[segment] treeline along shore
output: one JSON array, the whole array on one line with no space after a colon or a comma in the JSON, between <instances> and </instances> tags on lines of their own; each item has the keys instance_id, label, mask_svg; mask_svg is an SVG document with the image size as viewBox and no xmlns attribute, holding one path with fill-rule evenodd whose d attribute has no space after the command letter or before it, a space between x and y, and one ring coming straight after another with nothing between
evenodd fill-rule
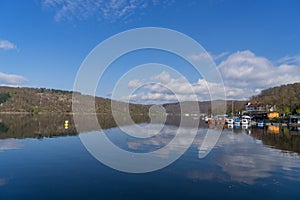
<instances>
[{"instance_id":1,"label":"treeline along shore","mask_svg":"<svg viewBox=\"0 0 300 200\"><path fill-rule=\"evenodd\" d=\"M0 87L0 112L3 113L72 113L72 99L73 91L67 91L54 89L36 88L30 88ZM111 114L111 100L106 98L96 97L95 101L96 113ZM149 106L142 105L138 104L129 104L129 112L137 114L148 114ZM90 98L90 96L84 95L80 95L86 98Z\"/></svg>"}]
</instances>

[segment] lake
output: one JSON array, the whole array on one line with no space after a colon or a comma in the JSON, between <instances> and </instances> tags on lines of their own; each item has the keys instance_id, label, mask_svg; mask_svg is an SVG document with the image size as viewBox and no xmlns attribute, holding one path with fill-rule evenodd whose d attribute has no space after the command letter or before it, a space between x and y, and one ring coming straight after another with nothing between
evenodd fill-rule
<instances>
[{"instance_id":1,"label":"lake","mask_svg":"<svg viewBox=\"0 0 300 200\"><path fill-rule=\"evenodd\" d=\"M201 122L193 143L181 157L166 167L156 171L145 173L126 173L115 170L101 163L90 154L81 141L80 137L94 133L93 128L81 133L77 133L72 120L72 116L66 115L0 115L0 199L202 199L227 199L299 199L300 193L300 132L297 127L275 127L271 126L262 128L251 127L229 128L225 127L217 143L209 154L202 159L199 155L199 148L209 128L207 124ZM154 151L163 147L171 141L178 126L178 118L169 119L162 130L163 134L144 139L138 139L123 133L110 116L101 116L99 120L104 131L97 133L106 135L112 143L127 151L138 153L142 153ZM172 149L158 156L166 159L177 149ZM137 122L143 126L147 125L148 120L138 116ZM69 123L68 129L63 125L67 119ZM183 131L189 134L189 127L184 127ZM183 135L181 144L185 145ZM109 151L104 155L110 155ZM118 156L114 159L118 162ZM126 128L131 128L129 124Z\"/></svg>"}]
</instances>

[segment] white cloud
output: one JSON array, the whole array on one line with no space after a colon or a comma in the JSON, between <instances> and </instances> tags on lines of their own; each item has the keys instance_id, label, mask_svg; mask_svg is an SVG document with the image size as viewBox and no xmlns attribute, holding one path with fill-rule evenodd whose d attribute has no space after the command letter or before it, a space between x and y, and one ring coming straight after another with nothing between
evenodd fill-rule
<instances>
[{"instance_id":1,"label":"white cloud","mask_svg":"<svg viewBox=\"0 0 300 200\"><path fill-rule=\"evenodd\" d=\"M229 54L229 52L222 52L222 53L215 55L211 54L212 57L215 61L220 59L223 58Z\"/></svg>"},{"instance_id":2,"label":"white cloud","mask_svg":"<svg viewBox=\"0 0 300 200\"><path fill-rule=\"evenodd\" d=\"M189 58L193 60L197 60L206 59L211 57L212 59L212 57L209 53L203 52L201 52L201 53L189 56Z\"/></svg>"},{"instance_id":3,"label":"white cloud","mask_svg":"<svg viewBox=\"0 0 300 200\"><path fill-rule=\"evenodd\" d=\"M160 1L142 0L44 0L43 3L44 7L51 8L55 10L55 20L59 21L65 19L86 19L90 17L95 17L99 19L111 20L114 21L121 18L125 18L135 13L137 10L146 8L149 4L158 5Z\"/></svg>"},{"instance_id":4,"label":"white cloud","mask_svg":"<svg viewBox=\"0 0 300 200\"><path fill-rule=\"evenodd\" d=\"M300 55L296 55L294 56L285 56L282 58L281 58L278 60L277 61L278 64L298 64L299 66L300 62Z\"/></svg>"},{"instance_id":5,"label":"white cloud","mask_svg":"<svg viewBox=\"0 0 300 200\"><path fill-rule=\"evenodd\" d=\"M213 88L213 93L216 94L221 91L222 87L218 84L208 83L202 79L197 82L198 83L193 84L189 83L184 77L173 78L168 72L164 71L159 74L155 76L149 78L151 81L151 83L148 83L142 86L141 92L135 93L129 97L123 97L122 101L123 100L127 100L129 99L138 103L157 103L181 101L193 101L209 99L210 98L210 94L207 86ZM134 80L128 83L128 87L137 86L143 85L140 81Z\"/></svg>"},{"instance_id":6,"label":"white cloud","mask_svg":"<svg viewBox=\"0 0 300 200\"><path fill-rule=\"evenodd\" d=\"M136 79L129 81L128 86L129 89L137 88L141 86L143 83L139 80Z\"/></svg>"},{"instance_id":7,"label":"white cloud","mask_svg":"<svg viewBox=\"0 0 300 200\"><path fill-rule=\"evenodd\" d=\"M0 83L3 85L10 85L14 86L23 84L23 83L27 82L27 79L25 77L18 75L12 74L8 74L0 72Z\"/></svg>"},{"instance_id":8,"label":"white cloud","mask_svg":"<svg viewBox=\"0 0 300 200\"><path fill-rule=\"evenodd\" d=\"M219 59L223 58L229 54L229 52L223 52L219 54L215 55L209 52L201 52L201 53L194 55L189 56L190 59L195 60L208 59L210 58L214 60L215 61L219 60Z\"/></svg>"},{"instance_id":9,"label":"white cloud","mask_svg":"<svg viewBox=\"0 0 300 200\"><path fill-rule=\"evenodd\" d=\"M210 100L212 96L216 98L221 98L225 88L227 99L239 99L245 100L260 93L264 89L271 87L289 83L300 82L300 65L295 64L298 57L288 58L282 59L281 63L277 64L264 57L255 55L252 51L247 50L245 51L239 51L230 55L218 65L218 69L220 72L223 79L223 83L217 83L209 82L204 79L200 79L196 82L190 83L183 77L173 78L168 72L164 71L157 75L149 78L148 83L144 85L143 81L147 82L147 80L138 80L136 79L129 82L128 85L131 89L143 85L141 91L140 90L129 97L123 97L124 101L129 99L138 103L161 103L179 101ZM198 59L208 54L199 54L193 58ZM292 59L294 64L290 64ZM287 60L287 63L282 62Z\"/></svg>"},{"instance_id":10,"label":"white cloud","mask_svg":"<svg viewBox=\"0 0 300 200\"><path fill-rule=\"evenodd\" d=\"M0 40L0 49L9 50L18 48L16 46L16 45L11 42L7 40Z\"/></svg>"},{"instance_id":11,"label":"white cloud","mask_svg":"<svg viewBox=\"0 0 300 200\"><path fill-rule=\"evenodd\" d=\"M234 88L245 88L250 90L253 96L254 90L259 91L271 87L284 84L292 83L300 81L300 66L282 63L282 64L276 66L275 64L266 58L260 56L256 56L253 52L247 50L234 53L225 60L220 63L218 67L222 75L224 82L227 87Z\"/></svg>"}]
</instances>

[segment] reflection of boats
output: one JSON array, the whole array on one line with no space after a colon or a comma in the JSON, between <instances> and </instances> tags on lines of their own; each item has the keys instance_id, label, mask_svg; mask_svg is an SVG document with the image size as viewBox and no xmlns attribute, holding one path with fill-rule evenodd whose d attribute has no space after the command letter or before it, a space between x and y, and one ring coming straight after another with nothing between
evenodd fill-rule
<instances>
[{"instance_id":1,"label":"reflection of boats","mask_svg":"<svg viewBox=\"0 0 300 200\"><path fill-rule=\"evenodd\" d=\"M248 124L242 124L242 129L248 129Z\"/></svg>"},{"instance_id":2,"label":"reflection of boats","mask_svg":"<svg viewBox=\"0 0 300 200\"><path fill-rule=\"evenodd\" d=\"M224 129L225 128L225 124L223 123L224 124L220 123L208 123L208 128L211 129Z\"/></svg>"},{"instance_id":3,"label":"reflection of boats","mask_svg":"<svg viewBox=\"0 0 300 200\"><path fill-rule=\"evenodd\" d=\"M207 123L210 124L217 124L224 125L225 123L225 119L221 118L208 118L208 119Z\"/></svg>"},{"instance_id":4,"label":"reflection of boats","mask_svg":"<svg viewBox=\"0 0 300 200\"><path fill-rule=\"evenodd\" d=\"M300 135L300 127L296 126L289 126L289 128L291 135Z\"/></svg>"},{"instance_id":5,"label":"reflection of boats","mask_svg":"<svg viewBox=\"0 0 300 200\"><path fill-rule=\"evenodd\" d=\"M239 123L238 125L237 123L237 126L235 123L234 128L236 129L240 129L241 128Z\"/></svg>"},{"instance_id":6,"label":"reflection of boats","mask_svg":"<svg viewBox=\"0 0 300 200\"><path fill-rule=\"evenodd\" d=\"M231 129L234 127L233 123L228 123L227 127Z\"/></svg>"}]
</instances>

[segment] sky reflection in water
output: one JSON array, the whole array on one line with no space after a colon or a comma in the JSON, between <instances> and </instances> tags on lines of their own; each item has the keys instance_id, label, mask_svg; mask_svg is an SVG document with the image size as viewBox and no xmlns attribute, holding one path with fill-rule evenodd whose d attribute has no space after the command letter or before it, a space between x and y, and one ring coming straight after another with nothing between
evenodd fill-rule
<instances>
[{"instance_id":1,"label":"sky reflection in water","mask_svg":"<svg viewBox=\"0 0 300 200\"><path fill-rule=\"evenodd\" d=\"M56 135L52 138L42 137L34 135L30 136L26 131L22 133L34 138L14 139L13 133L17 137L21 137L20 132L12 130L12 126L7 125L11 132L1 133L5 139L0 139L0 199L41 198L45 199L62 198L73 198L82 199L88 197L96 199L102 198L109 199L120 199L124 198L139 199L151 199L155 198L174 199L225 198L267 198L280 199L284 198L295 199L299 197L300 170L299 137L299 132L293 130L291 135L287 128L283 128L278 132L272 133L265 129L225 129L222 134L217 144L205 158L199 158L199 150L208 128L200 127L197 135L192 145L183 156L167 167L154 172L143 174L129 174L116 171L100 163L89 154L82 144L78 136L70 136L60 137ZM174 125L166 125L161 133L149 138L138 139L122 133L119 128L110 128L99 134L104 134L116 145L122 149L137 153L153 151L165 146L174 138L174 134L178 127ZM185 127L177 145L156 155L162 158L170 157L182 145L187 145L185 135L189 135L189 128ZM91 134L88 132L80 134Z\"/></svg>"}]
</instances>

